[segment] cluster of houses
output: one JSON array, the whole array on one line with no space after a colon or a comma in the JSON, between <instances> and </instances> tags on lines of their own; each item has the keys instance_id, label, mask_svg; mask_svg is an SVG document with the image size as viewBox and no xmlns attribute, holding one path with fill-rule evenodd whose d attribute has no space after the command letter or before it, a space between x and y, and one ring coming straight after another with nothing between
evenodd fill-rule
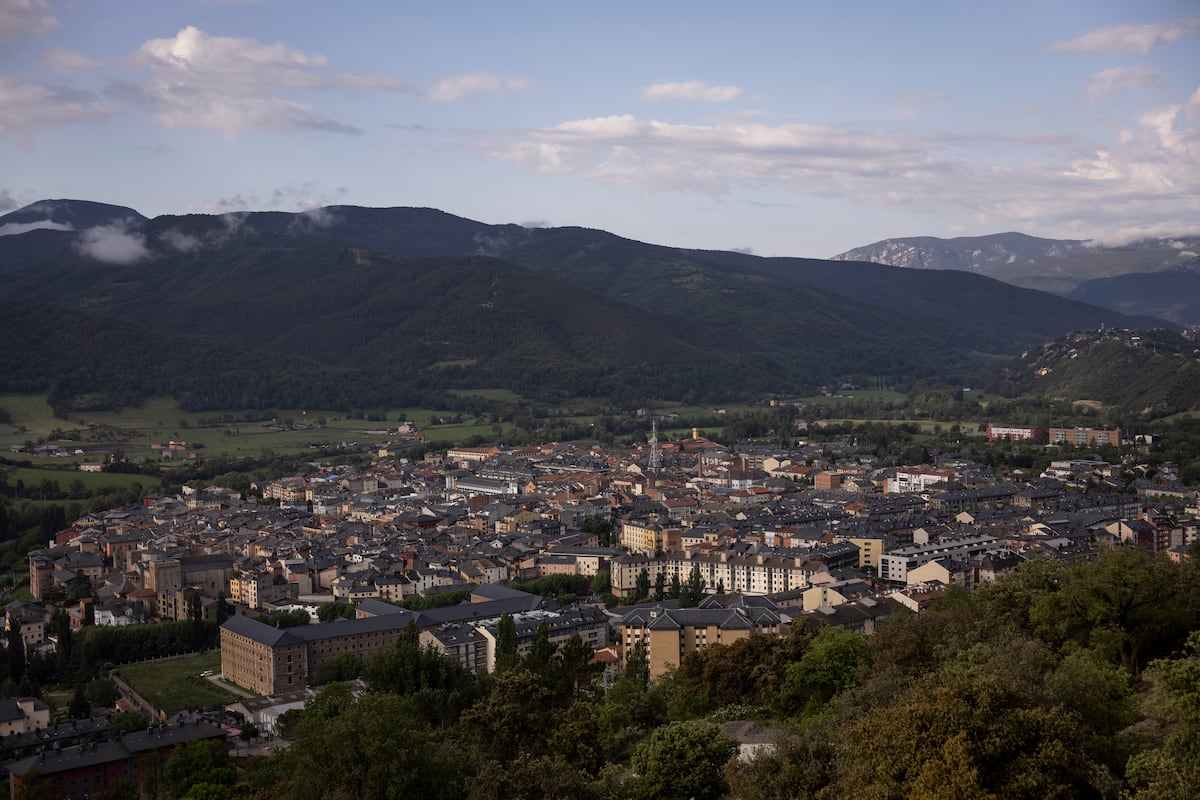
<instances>
[{"instance_id":1,"label":"cluster of houses","mask_svg":"<svg viewBox=\"0 0 1200 800\"><path fill-rule=\"evenodd\" d=\"M312 687L323 663L348 653L367 660L415 625L422 640L476 672L493 669L500 616L514 615L522 648L544 624L557 642L578 634L611 670L619 670L623 653L639 642L647 646L654 676L672 668L693 650L751 635L785 635L795 624L828 623L866 632L900 606L920 611L951 585L969 587L993 579L1029 558L1088 559L1104 548L1128 543L1181 558L1200 535L1196 490L1180 486L1168 468L1151 480L1119 481L1127 468L1095 459L1055 462L1043 475L998 476L964 455L941 455L935 465L888 467L847 443L793 447L726 447L694 434L692 438L625 448L566 443L522 448L458 448L411 462L384 455L369 466L326 468L255 485L251 497L217 487L146 497L141 504L84 516L28 557L33 603L10 603L6 610L30 649L48 645L47 606L66 603L72 624L132 625L199 614L215 619L223 602L235 608L221 635L223 677L259 696L293 696ZM507 584L555 575L586 575L627 601L640 592L637 605L561 603L508 588ZM399 608L403 599L470 588L467 602L426 611ZM279 629L255 619L262 612L307 609L313 625ZM355 604L357 619L318 624L315 609L331 600ZM697 607L681 608L675 590L699 576L705 589Z\"/></svg>"}]
</instances>

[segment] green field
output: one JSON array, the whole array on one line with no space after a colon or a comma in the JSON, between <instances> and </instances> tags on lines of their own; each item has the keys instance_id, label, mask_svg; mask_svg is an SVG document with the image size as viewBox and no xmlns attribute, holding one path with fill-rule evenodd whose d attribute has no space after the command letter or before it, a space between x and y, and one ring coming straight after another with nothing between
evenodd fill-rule
<instances>
[{"instance_id":1,"label":"green field","mask_svg":"<svg viewBox=\"0 0 1200 800\"><path fill-rule=\"evenodd\" d=\"M85 488L93 491L112 487L127 488L135 483L139 483L144 487L157 482L157 478L136 474L98 473L81 472L73 469L61 469L16 467L6 472L9 485L15 485L18 480L22 481L26 487L34 487L47 479L58 482L63 491L74 481L78 480Z\"/></svg>"},{"instance_id":2,"label":"green field","mask_svg":"<svg viewBox=\"0 0 1200 800\"><path fill-rule=\"evenodd\" d=\"M315 410L277 410L278 418L310 427L298 430L277 430L265 421L242 421L245 412L185 412L172 399L152 398L140 406L111 411L72 414L69 419L56 418L42 396L0 395L0 407L10 414L13 425L0 425L0 452L9 457L34 460L30 455L9 454L10 447L44 439L57 430L63 435L51 441L71 449L83 449L88 453L53 459L53 464L65 466L103 458L105 453L118 448L126 455L141 455L156 461L160 455L150 445L182 440L193 446L202 445L203 456L258 456L267 451L282 454L298 454L344 442L383 443L395 437L373 432L397 425L401 417L415 422L429 439L455 444L477 436L502 439L510 426L502 425L498 433L486 418L463 415L461 424L431 425L433 418L449 416L452 412L418 408L387 410L385 422L350 418L343 412ZM78 477L88 486L93 486L82 473L70 472L71 478Z\"/></svg>"},{"instance_id":3,"label":"green field","mask_svg":"<svg viewBox=\"0 0 1200 800\"><path fill-rule=\"evenodd\" d=\"M207 709L222 706L237 699L235 695L216 686L205 678L200 677L201 672L210 670L219 674L221 658L219 650L195 656L187 656L122 666L114 672L156 708L169 714L183 710Z\"/></svg>"},{"instance_id":4,"label":"green field","mask_svg":"<svg viewBox=\"0 0 1200 800\"><path fill-rule=\"evenodd\" d=\"M72 413L68 419L54 417L43 396L0 395L0 407L11 415L12 425L0 425L0 454L16 460L30 460L31 472L10 475L10 483L20 478L27 485L49 478L64 486L77 478L88 488L146 482L145 477L86 474L71 470L77 463L100 460L118 448L125 456L142 456L153 462L162 457L151 445L184 441L204 457L260 457L264 454L299 455L352 442L368 445L379 444L395 439L382 431L406 420L416 424L429 442L445 446L459 445L476 438L501 443L514 439L512 422L495 423L492 413L481 414L412 407L385 410L383 420L352 419L344 412L313 409L275 410L278 419L304 429L282 429L268 421L245 421L245 411L186 412L169 398L151 398L139 406L110 411ZM691 417L716 423L718 408L730 415L764 410L763 403L738 403L715 406L651 400L645 406L650 412L639 421L649 437L652 416L660 420L660 437L691 435ZM541 409L547 428L566 423L584 426L600 420L602 415L625 417L629 412L608 406L604 400L572 398ZM9 453L11 446L44 441L84 453L39 461L33 455ZM472 389L453 392L462 397L478 397L491 402L523 402L520 396L503 389ZM699 426L709 435L720 438L722 429L719 423ZM462 422L442 425L435 420L455 416ZM681 415L677 423L663 420L667 414Z\"/></svg>"}]
</instances>

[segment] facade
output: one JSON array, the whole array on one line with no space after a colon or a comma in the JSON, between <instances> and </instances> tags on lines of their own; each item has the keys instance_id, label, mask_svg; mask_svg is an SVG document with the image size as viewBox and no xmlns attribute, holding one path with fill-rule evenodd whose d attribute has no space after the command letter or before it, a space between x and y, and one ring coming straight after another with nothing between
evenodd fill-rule
<instances>
[{"instance_id":1,"label":"facade","mask_svg":"<svg viewBox=\"0 0 1200 800\"><path fill-rule=\"evenodd\" d=\"M747 598L727 595L722 597L709 597L699 608L669 609L660 604L636 608L625 615L618 624L621 642L627 655L639 641L645 644L649 663L651 680L657 678L680 665L688 653L701 651L714 644L726 644L755 635L781 636L784 621L774 604L765 598Z\"/></svg>"},{"instance_id":2,"label":"facade","mask_svg":"<svg viewBox=\"0 0 1200 800\"><path fill-rule=\"evenodd\" d=\"M1024 441L1028 440L1041 442L1044 437L1044 430L1038 426L1003 425L989 425L987 431L988 441L992 442L1004 440L1011 441Z\"/></svg>"},{"instance_id":3,"label":"facade","mask_svg":"<svg viewBox=\"0 0 1200 800\"><path fill-rule=\"evenodd\" d=\"M198 720L157 725L146 731L128 733L111 742L88 743L69 748L50 750L27 757L9 765L9 789L11 797L21 797L24 790L40 792L42 782L48 784L49 793L37 796L51 796L65 800L82 800L102 793L121 780L140 790L152 773L158 773L174 748L183 744L210 739L223 739L226 734L221 728L205 721Z\"/></svg>"},{"instance_id":4,"label":"facade","mask_svg":"<svg viewBox=\"0 0 1200 800\"><path fill-rule=\"evenodd\" d=\"M40 699L25 697L14 697L0 701L0 737L12 734L22 734L48 727L50 723L51 712L49 706Z\"/></svg>"},{"instance_id":5,"label":"facade","mask_svg":"<svg viewBox=\"0 0 1200 800\"><path fill-rule=\"evenodd\" d=\"M897 468L895 478L889 478L885 483L886 493L897 493L924 492L934 485L947 483L956 477L954 472L949 470L939 470L921 467Z\"/></svg>"},{"instance_id":6,"label":"facade","mask_svg":"<svg viewBox=\"0 0 1200 800\"><path fill-rule=\"evenodd\" d=\"M931 561L946 558L962 561L1000 549L1001 543L995 537L981 534L938 540L897 549L880 557L879 578L894 583L907 583L909 572Z\"/></svg>"},{"instance_id":7,"label":"facade","mask_svg":"<svg viewBox=\"0 0 1200 800\"><path fill-rule=\"evenodd\" d=\"M698 566L707 589L712 590L719 586L730 592L757 595L773 594L808 587L814 574L827 572L827 566L817 561L796 557L731 554L723 551L718 553L690 555L684 552L671 552L655 558L633 554L614 558L610 565L612 591L617 594L628 594L635 589L637 577L642 569L646 569L653 586L658 573L664 573L666 583L670 584L673 577L678 577L681 583L688 579L693 566ZM859 557L856 551L852 556L856 561Z\"/></svg>"},{"instance_id":8,"label":"facade","mask_svg":"<svg viewBox=\"0 0 1200 800\"><path fill-rule=\"evenodd\" d=\"M1079 427L1073 428L1061 428L1051 427L1049 431L1049 440L1051 444L1066 444L1080 446L1094 446L1109 445L1118 446L1121 441L1121 431L1117 429L1108 430Z\"/></svg>"},{"instance_id":9,"label":"facade","mask_svg":"<svg viewBox=\"0 0 1200 800\"><path fill-rule=\"evenodd\" d=\"M360 616L354 619L280 629L241 615L230 618L221 627L222 673L226 679L259 695L275 695L307 688L321 664L345 654L353 654L368 662L377 653L392 646L413 624L423 631L454 623L476 624L499 618L503 614L525 612L545 606L542 598L513 590L504 590L508 594L499 599L467 603L415 613L404 609L370 600L363 603L381 612L379 616Z\"/></svg>"}]
</instances>

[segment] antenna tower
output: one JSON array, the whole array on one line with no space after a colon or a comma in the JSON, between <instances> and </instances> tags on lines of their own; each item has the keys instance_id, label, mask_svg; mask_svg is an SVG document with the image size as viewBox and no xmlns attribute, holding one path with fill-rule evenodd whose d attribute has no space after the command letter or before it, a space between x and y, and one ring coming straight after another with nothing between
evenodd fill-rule
<instances>
[{"instance_id":1,"label":"antenna tower","mask_svg":"<svg viewBox=\"0 0 1200 800\"><path fill-rule=\"evenodd\" d=\"M657 435L657 422L655 417L652 421L652 435L650 441L650 453L648 467L652 474L657 477L661 467L661 454L659 450Z\"/></svg>"}]
</instances>

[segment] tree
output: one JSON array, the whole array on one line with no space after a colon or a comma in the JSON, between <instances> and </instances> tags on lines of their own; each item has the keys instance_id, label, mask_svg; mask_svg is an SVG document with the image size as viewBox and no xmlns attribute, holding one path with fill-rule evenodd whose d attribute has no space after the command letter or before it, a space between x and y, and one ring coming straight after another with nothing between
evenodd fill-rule
<instances>
[{"instance_id":1,"label":"tree","mask_svg":"<svg viewBox=\"0 0 1200 800\"><path fill-rule=\"evenodd\" d=\"M699 564L693 564L687 580L680 589L679 593L680 605L685 608L697 606L702 599L706 583L701 574Z\"/></svg>"},{"instance_id":2,"label":"tree","mask_svg":"<svg viewBox=\"0 0 1200 800\"><path fill-rule=\"evenodd\" d=\"M496 647L495 668L496 673L503 673L515 668L519 664L517 634L514 618L511 614L503 614L498 623Z\"/></svg>"},{"instance_id":3,"label":"tree","mask_svg":"<svg viewBox=\"0 0 1200 800\"><path fill-rule=\"evenodd\" d=\"M654 599L656 602L660 602L664 600L666 596L666 576L665 572L660 571L656 573L654 588Z\"/></svg>"},{"instance_id":4,"label":"tree","mask_svg":"<svg viewBox=\"0 0 1200 800\"><path fill-rule=\"evenodd\" d=\"M86 718L89 714L91 709L84 688L82 684L77 684L68 707L68 712L72 719L76 720Z\"/></svg>"},{"instance_id":5,"label":"tree","mask_svg":"<svg viewBox=\"0 0 1200 800\"><path fill-rule=\"evenodd\" d=\"M677 573L671 576L670 588L667 595L668 599L680 599L682 590L681 583Z\"/></svg>"},{"instance_id":6,"label":"tree","mask_svg":"<svg viewBox=\"0 0 1200 800\"><path fill-rule=\"evenodd\" d=\"M259 736L260 732L257 726L252 721L247 721L242 727L239 733L239 738L244 741L248 742Z\"/></svg>"},{"instance_id":7,"label":"tree","mask_svg":"<svg viewBox=\"0 0 1200 800\"><path fill-rule=\"evenodd\" d=\"M611 576L609 570L599 570L594 577L591 586L592 594L601 595L610 591L611 585Z\"/></svg>"},{"instance_id":8,"label":"tree","mask_svg":"<svg viewBox=\"0 0 1200 800\"><path fill-rule=\"evenodd\" d=\"M645 598L649 596L650 581L649 576L648 569L643 567L638 573L635 584L635 591L637 598Z\"/></svg>"},{"instance_id":9,"label":"tree","mask_svg":"<svg viewBox=\"0 0 1200 800\"><path fill-rule=\"evenodd\" d=\"M15 682L19 682L25 672L26 658L23 638L21 634L21 627L18 615L14 615L10 620L7 631L6 642L6 651L7 673L9 679Z\"/></svg>"},{"instance_id":10,"label":"tree","mask_svg":"<svg viewBox=\"0 0 1200 800\"><path fill-rule=\"evenodd\" d=\"M651 800L717 800L727 789L723 767L737 751L737 744L722 732L716 724L705 720L693 720L682 722L673 722L654 731L646 742L635 750L631 762L636 778L637 796Z\"/></svg>"},{"instance_id":11,"label":"tree","mask_svg":"<svg viewBox=\"0 0 1200 800\"><path fill-rule=\"evenodd\" d=\"M353 619L356 617L356 606L352 603L331 601L320 604L317 609L317 615L320 622L325 623L331 622L338 618Z\"/></svg>"},{"instance_id":12,"label":"tree","mask_svg":"<svg viewBox=\"0 0 1200 800\"><path fill-rule=\"evenodd\" d=\"M871 648L861 635L839 627L825 627L818 632L799 661L788 665L781 700L785 708L797 711L807 705L815 707L825 703L839 692L857 684L859 670L872 664Z\"/></svg>"},{"instance_id":13,"label":"tree","mask_svg":"<svg viewBox=\"0 0 1200 800\"><path fill-rule=\"evenodd\" d=\"M365 664L362 658L352 653L344 653L334 658L319 664L316 670L314 682L317 686L335 682L350 681L362 676L365 670Z\"/></svg>"},{"instance_id":14,"label":"tree","mask_svg":"<svg viewBox=\"0 0 1200 800\"><path fill-rule=\"evenodd\" d=\"M224 787L226 794L235 781L236 773L224 741L210 739L192 742L177 747L171 752L164 769L164 783L170 795L179 798L189 797L194 788L203 784L218 787ZM212 794L204 794L204 798Z\"/></svg>"}]
</instances>

